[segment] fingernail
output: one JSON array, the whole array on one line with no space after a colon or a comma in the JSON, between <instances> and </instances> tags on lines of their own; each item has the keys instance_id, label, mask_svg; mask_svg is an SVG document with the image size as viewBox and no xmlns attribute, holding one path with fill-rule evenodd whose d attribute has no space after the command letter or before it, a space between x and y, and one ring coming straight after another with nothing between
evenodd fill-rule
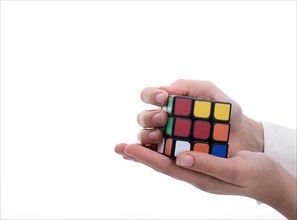
<instances>
[{"instance_id":1,"label":"fingernail","mask_svg":"<svg viewBox=\"0 0 297 220\"><path fill-rule=\"evenodd\" d=\"M192 156L184 154L184 155L181 156L176 162L177 165L180 166L185 167L189 167L193 166L194 162L194 160Z\"/></svg>"},{"instance_id":2,"label":"fingernail","mask_svg":"<svg viewBox=\"0 0 297 220\"><path fill-rule=\"evenodd\" d=\"M157 132L153 131L154 132L149 133L149 135L148 135L151 140L156 141L157 141L158 137L158 136Z\"/></svg>"},{"instance_id":3,"label":"fingernail","mask_svg":"<svg viewBox=\"0 0 297 220\"><path fill-rule=\"evenodd\" d=\"M158 93L155 98L156 102L160 104L163 104L165 97L164 93Z\"/></svg>"},{"instance_id":4,"label":"fingernail","mask_svg":"<svg viewBox=\"0 0 297 220\"><path fill-rule=\"evenodd\" d=\"M161 113L156 113L152 118L154 122L160 123L162 119L162 117Z\"/></svg>"}]
</instances>

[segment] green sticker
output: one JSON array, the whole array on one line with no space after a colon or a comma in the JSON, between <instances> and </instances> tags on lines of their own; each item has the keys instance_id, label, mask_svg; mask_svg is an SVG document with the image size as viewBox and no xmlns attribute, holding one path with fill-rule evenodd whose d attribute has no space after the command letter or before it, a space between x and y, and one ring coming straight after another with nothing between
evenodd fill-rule
<instances>
[{"instance_id":1,"label":"green sticker","mask_svg":"<svg viewBox=\"0 0 297 220\"><path fill-rule=\"evenodd\" d=\"M171 136L172 135L173 127L173 120L175 120L171 117L169 117L167 121L166 128L166 134Z\"/></svg>"},{"instance_id":2,"label":"green sticker","mask_svg":"<svg viewBox=\"0 0 297 220\"><path fill-rule=\"evenodd\" d=\"M168 114L172 114L173 108L173 99L175 99L171 96L168 97L167 109L166 110Z\"/></svg>"}]
</instances>

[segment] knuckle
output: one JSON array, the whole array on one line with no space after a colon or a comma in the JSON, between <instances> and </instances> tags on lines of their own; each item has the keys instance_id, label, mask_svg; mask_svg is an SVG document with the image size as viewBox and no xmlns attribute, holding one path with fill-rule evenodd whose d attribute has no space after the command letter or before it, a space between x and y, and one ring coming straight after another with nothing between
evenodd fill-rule
<instances>
[{"instance_id":1,"label":"knuckle","mask_svg":"<svg viewBox=\"0 0 297 220\"><path fill-rule=\"evenodd\" d=\"M204 81L204 82L208 87L212 88L216 87L214 83L210 81Z\"/></svg>"}]
</instances>

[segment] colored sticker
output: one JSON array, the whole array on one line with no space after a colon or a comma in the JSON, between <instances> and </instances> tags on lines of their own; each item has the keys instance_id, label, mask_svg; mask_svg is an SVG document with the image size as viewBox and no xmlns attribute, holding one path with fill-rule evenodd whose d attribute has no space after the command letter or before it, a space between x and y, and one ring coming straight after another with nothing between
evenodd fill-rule
<instances>
[{"instance_id":1,"label":"colored sticker","mask_svg":"<svg viewBox=\"0 0 297 220\"><path fill-rule=\"evenodd\" d=\"M172 135L173 127L174 118L170 117L168 117L165 131L167 135L171 136Z\"/></svg>"},{"instance_id":2,"label":"colored sticker","mask_svg":"<svg viewBox=\"0 0 297 220\"><path fill-rule=\"evenodd\" d=\"M227 103L215 103L214 112L214 117L216 120L229 121L230 119L230 113L231 105Z\"/></svg>"},{"instance_id":3,"label":"colored sticker","mask_svg":"<svg viewBox=\"0 0 297 220\"><path fill-rule=\"evenodd\" d=\"M176 156L180 153L184 151L190 151L191 147L190 143L187 141L180 140L176 140L175 147L174 157L175 156Z\"/></svg>"},{"instance_id":4,"label":"colored sticker","mask_svg":"<svg viewBox=\"0 0 297 220\"><path fill-rule=\"evenodd\" d=\"M175 99L171 96L169 96L168 99L167 108L166 109L167 113L171 115L172 114L173 106L173 99Z\"/></svg>"},{"instance_id":5,"label":"colored sticker","mask_svg":"<svg viewBox=\"0 0 297 220\"><path fill-rule=\"evenodd\" d=\"M174 132L174 136L181 137L188 137L190 136L191 128L191 121L190 119L182 118L175 118Z\"/></svg>"},{"instance_id":6,"label":"colored sticker","mask_svg":"<svg viewBox=\"0 0 297 220\"><path fill-rule=\"evenodd\" d=\"M179 116L190 116L192 108L192 99L188 98L186 98L182 97L182 98L177 97L175 98L174 111L174 115Z\"/></svg>"},{"instance_id":7,"label":"colored sticker","mask_svg":"<svg viewBox=\"0 0 297 220\"><path fill-rule=\"evenodd\" d=\"M205 143L201 143L197 142L198 143L195 143L193 147L193 151L201 152L206 153L208 154L209 152L209 144Z\"/></svg>"},{"instance_id":8,"label":"colored sticker","mask_svg":"<svg viewBox=\"0 0 297 220\"><path fill-rule=\"evenodd\" d=\"M212 147L212 151L211 153L212 155L224 158L228 158L227 157L228 146L223 144L214 144Z\"/></svg>"},{"instance_id":9,"label":"colored sticker","mask_svg":"<svg viewBox=\"0 0 297 220\"><path fill-rule=\"evenodd\" d=\"M219 141L226 142L228 141L229 131L229 124L216 123L214 124L213 133L213 138L215 141Z\"/></svg>"},{"instance_id":10,"label":"colored sticker","mask_svg":"<svg viewBox=\"0 0 297 220\"><path fill-rule=\"evenodd\" d=\"M165 145L165 139L163 138L161 143L158 144L157 151L158 152L162 154L163 154Z\"/></svg>"},{"instance_id":11,"label":"colored sticker","mask_svg":"<svg viewBox=\"0 0 297 220\"><path fill-rule=\"evenodd\" d=\"M171 156L173 141L173 139L169 138L167 138L165 142L165 149L164 154L168 156Z\"/></svg>"},{"instance_id":12,"label":"colored sticker","mask_svg":"<svg viewBox=\"0 0 297 220\"><path fill-rule=\"evenodd\" d=\"M211 111L211 102L199 100L195 100L194 104L194 108L193 115L198 118L202 118L207 119L210 117Z\"/></svg>"},{"instance_id":13,"label":"colored sticker","mask_svg":"<svg viewBox=\"0 0 297 220\"><path fill-rule=\"evenodd\" d=\"M209 139L211 129L211 125L210 122L206 121L198 121L198 120L194 122L193 135L194 138L198 139L205 140Z\"/></svg>"}]
</instances>

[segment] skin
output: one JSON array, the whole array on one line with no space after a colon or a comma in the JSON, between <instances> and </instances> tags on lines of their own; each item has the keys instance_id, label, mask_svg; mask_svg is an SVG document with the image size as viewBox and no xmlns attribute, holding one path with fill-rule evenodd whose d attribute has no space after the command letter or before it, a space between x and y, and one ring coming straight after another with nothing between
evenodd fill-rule
<instances>
[{"instance_id":1,"label":"skin","mask_svg":"<svg viewBox=\"0 0 297 220\"><path fill-rule=\"evenodd\" d=\"M138 135L140 143L134 144L121 143L115 146L115 151L126 159L142 163L160 172L193 185L201 190L212 193L231 195L240 195L250 197L269 205L277 210L289 219L297 219L297 206L296 191L297 185L296 178L289 173L277 162L263 153L264 145L263 129L261 123L255 121L249 118L244 115L240 106L213 84L211 82L190 80L178 80L169 86L159 87L160 88L151 87L144 89L141 94L141 99L146 103L155 105L161 107L167 104L168 95L179 95L195 97L232 103L232 105L229 155L228 159L216 157L205 153L187 151L179 154L175 161L152 150L162 141L162 132L158 127L164 126L167 121L167 113L159 109L141 112L137 117L137 121L143 128Z\"/></svg>"}]
</instances>

